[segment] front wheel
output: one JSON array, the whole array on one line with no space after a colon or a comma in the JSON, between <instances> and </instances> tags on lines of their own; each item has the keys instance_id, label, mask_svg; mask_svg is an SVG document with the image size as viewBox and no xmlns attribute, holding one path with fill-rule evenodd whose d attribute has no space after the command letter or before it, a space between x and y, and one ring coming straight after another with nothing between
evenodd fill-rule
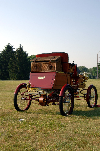
<instances>
[{"instance_id":1,"label":"front wheel","mask_svg":"<svg viewBox=\"0 0 100 151\"><path fill-rule=\"evenodd\" d=\"M65 86L64 84L64 86L61 90L59 98L59 107L61 115L65 116L71 114L72 114L74 106L74 94L73 90L71 86L66 84Z\"/></svg>"},{"instance_id":2,"label":"front wheel","mask_svg":"<svg viewBox=\"0 0 100 151\"><path fill-rule=\"evenodd\" d=\"M31 104L31 97L28 93L27 86L26 88L26 83L23 83L19 85L16 89L14 95L14 106L17 111L23 111L28 110Z\"/></svg>"},{"instance_id":3,"label":"front wheel","mask_svg":"<svg viewBox=\"0 0 100 151\"><path fill-rule=\"evenodd\" d=\"M97 101L97 97L98 99L97 94L97 90L95 86L94 85L90 85L88 88L87 92L86 99L88 106L89 107L91 108L96 107Z\"/></svg>"}]
</instances>

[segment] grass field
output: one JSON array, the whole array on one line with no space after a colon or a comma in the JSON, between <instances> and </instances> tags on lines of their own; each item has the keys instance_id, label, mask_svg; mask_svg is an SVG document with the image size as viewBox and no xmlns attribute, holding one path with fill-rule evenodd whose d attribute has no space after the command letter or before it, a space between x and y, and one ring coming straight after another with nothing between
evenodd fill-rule
<instances>
[{"instance_id":1,"label":"grass field","mask_svg":"<svg viewBox=\"0 0 100 151\"><path fill-rule=\"evenodd\" d=\"M75 104L73 114L69 116L65 117L61 115L60 114L58 105L54 106L50 105L51 106L43 106L43 107L32 102L31 106L28 111L22 112L17 112L14 107L13 102L13 95L16 88L18 84L25 82L27 83L29 81L0 81L0 150L3 151L58 151L100 151L100 108L94 108L92 109L88 107L86 101L82 99L83 100L75 100ZM97 89L98 95L98 104L100 104L100 80L95 79L93 80L89 79L87 83L87 87L91 84L95 85ZM24 120L19 120L22 119Z\"/></svg>"}]
</instances>

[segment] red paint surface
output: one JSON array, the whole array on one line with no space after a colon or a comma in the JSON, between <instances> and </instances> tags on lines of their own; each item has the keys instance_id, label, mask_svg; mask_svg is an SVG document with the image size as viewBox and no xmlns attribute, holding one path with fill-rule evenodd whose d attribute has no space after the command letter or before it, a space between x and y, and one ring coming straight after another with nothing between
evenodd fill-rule
<instances>
[{"instance_id":1,"label":"red paint surface","mask_svg":"<svg viewBox=\"0 0 100 151\"><path fill-rule=\"evenodd\" d=\"M68 84L65 84L62 88L60 92L59 96L63 96L65 89Z\"/></svg>"},{"instance_id":2,"label":"red paint surface","mask_svg":"<svg viewBox=\"0 0 100 151\"><path fill-rule=\"evenodd\" d=\"M30 78L29 83L31 83L31 87L37 87L43 89L52 89L53 87L54 82L55 78L56 72L45 72L47 73L43 72L45 73L30 73ZM46 77L42 79L38 79L41 78L44 77Z\"/></svg>"},{"instance_id":3,"label":"red paint surface","mask_svg":"<svg viewBox=\"0 0 100 151\"><path fill-rule=\"evenodd\" d=\"M61 56L61 61L63 62L67 62L68 64L68 54L66 53L62 53L58 52L57 54L56 52L54 53L41 54L36 55L36 57L42 57L55 56Z\"/></svg>"}]
</instances>

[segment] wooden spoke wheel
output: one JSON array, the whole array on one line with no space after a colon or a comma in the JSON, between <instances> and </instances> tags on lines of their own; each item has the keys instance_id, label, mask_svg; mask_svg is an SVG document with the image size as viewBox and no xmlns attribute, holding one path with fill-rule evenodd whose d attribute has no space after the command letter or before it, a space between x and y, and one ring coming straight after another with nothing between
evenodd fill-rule
<instances>
[{"instance_id":1,"label":"wooden spoke wheel","mask_svg":"<svg viewBox=\"0 0 100 151\"><path fill-rule=\"evenodd\" d=\"M74 106L74 95L72 87L69 85L65 85L61 90L61 96L59 96L59 107L61 115L65 116L69 114L72 114Z\"/></svg>"},{"instance_id":2,"label":"wooden spoke wheel","mask_svg":"<svg viewBox=\"0 0 100 151\"><path fill-rule=\"evenodd\" d=\"M97 97L97 90L95 86L94 85L90 85L88 88L87 92L86 99L88 106L89 107L91 108L96 107L98 95Z\"/></svg>"},{"instance_id":3,"label":"wooden spoke wheel","mask_svg":"<svg viewBox=\"0 0 100 151\"><path fill-rule=\"evenodd\" d=\"M29 94L28 95L28 91L26 87L26 83L23 83L19 85L16 90L14 96L14 105L16 110L19 111L23 111L28 110L31 104L31 98Z\"/></svg>"}]
</instances>

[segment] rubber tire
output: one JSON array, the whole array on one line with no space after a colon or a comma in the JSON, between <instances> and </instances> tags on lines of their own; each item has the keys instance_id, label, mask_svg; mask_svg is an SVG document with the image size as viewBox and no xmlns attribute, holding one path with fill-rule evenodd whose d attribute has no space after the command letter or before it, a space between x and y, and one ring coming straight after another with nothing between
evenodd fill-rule
<instances>
[{"instance_id":1,"label":"rubber tire","mask_svg":"<svg viewBox=\"0 0 100 151\"><path fill-rule=\"evenodd\" d=\"M31 104L31 98L29 101L25 109L21 110L23 109L20 109L17 103L17 97L18 93L20 90L20 89L24 88L28 89L26 87L26 83L23 83L21 84L17 87L16 92L14 95L14 106L17 111L23 111L28 110Z\"/></svg>"},{"instance_id":2,"label":"rubber tire","mask_svg":"<svg viewBox=\"0 0 100 151\"><path fill-rule=\"evenodd\" d=\"M59 96L59 107L61 115L66 116L70 114L72 114L74 106L74 93L72 87L70 85L66 85L64 89L63 96ZM70 90L69 91L71 94L71 106L69 112L66 114L63 109L63 97L66 90Z\"/></svg>"},{"instance_id":3,"label":"rubber tire","mask_svg":"<svg viewBox=\"0 0 100 151\"><path fill-rule=\"evenodd\" d=\"M98 95L97 94L97 90L95 86L94 85L90 85L87 90L86 100L88 105L88 107L92 108L96 107L97 103ZM94 105L91 105L90 102L90 98L89 94L90 94L92 87L95 91L95 101Z\"/></svg>"}]
</instances>

